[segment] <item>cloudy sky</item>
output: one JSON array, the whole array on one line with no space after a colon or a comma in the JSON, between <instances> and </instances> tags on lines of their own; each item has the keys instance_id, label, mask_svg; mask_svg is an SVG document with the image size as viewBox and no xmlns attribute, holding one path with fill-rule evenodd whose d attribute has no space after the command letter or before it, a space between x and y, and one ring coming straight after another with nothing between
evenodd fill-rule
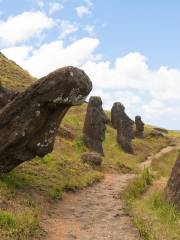
<instances>
[{"instance_id":1,"label":"cloudy sky","mask_svg":"<svg viewBox=\"0 0 180 240\"><path fill-rule=\"evenodd\" d=\"M85 70L93 82L94 89L91 95L100 95L104 103L104 108L110 109L114 101L121 101L125 106L127 112L133 119L135 115L141 115L145 122L173 129L180 129L180 8L180 1L176 0L153 0L149 1L139 0L0 0L0 50L8 57L14 60L33 75L39 78L45 75L55 69L67 65L72 65L77 66Z\"/></svg>"}]
</instances>

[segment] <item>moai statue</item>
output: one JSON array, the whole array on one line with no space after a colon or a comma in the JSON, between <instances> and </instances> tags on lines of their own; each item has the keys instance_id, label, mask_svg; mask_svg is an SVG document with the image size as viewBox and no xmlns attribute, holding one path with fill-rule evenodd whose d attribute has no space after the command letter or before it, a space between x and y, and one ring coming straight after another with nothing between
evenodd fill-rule
<instances>
[{"instance_id":1,"label":"moai statue","mask_svg":"<svg viewBox=\"0 0 180 240\"><path fill-rule=\"evenodd\" d=\"M144 124L141 119L141 116L136 116L135 119L135 123L136 127L135 136L138 138L143 138L144 136Z\"/></svg>"},{"instance_id":2,"label":"moai statue","mask_svg":"<svg viewBox=\"0 0 180 240\"><path fill-rule=\"evenodd\" d=\"M117 128L117 141L118 143L122 148L125 152L130 153L132 154L133 152L132 142L133 134L133 126L134 122L129 118L125 112L125 107L119 102L115 102L117 103L114 103L112 108L111 111L111 119L112 125L116 130Z\"/></svg>"},{"instance_id":3,"label":"moai statue","mask_svg":"<svg viewBox=\"0 0 180 240\"><path fill-rule=\"evenodd\" d=\"M165 194L167 201L176 206L180 209L180 152L177 158L176 162L172 170L172 172L167 184L165 191Z\"/></svg>"},{"instance_id":4,"label":"moai statue","mask_svg":"<svg viewBox=\"0 0 180 240\"><path fill-rule=\"evenodd\" d=\"M100 97L96 96L92 96L89 100L87 111L84 124L83 133L83 141L86 146L92 150L99 153L104 156L104 154L102 144L105 138L105 132L106 128L107 118L103 110L102 105L102 101Z\"/></svg>"},{"instance_id":5,"label":"moai statue","mask_svg":"<svg viewBox=\"0 0 180 240\"><path fill-rule=\"evenodd\" d=\"M23 162L31 160L37 156L42 157L53 151L56 136L57 136L60 124L68 110L73 106L80 105L84 102L86 97L90 92L92 88L92 84L88 76L80 69L69 66L69 67L60 68L37 81L23 92L20 93L12 99L7 93L7 101L2 103L6 105L0 109L0 173L6 173L12 170Z\"/></svg>"}]
</instances>

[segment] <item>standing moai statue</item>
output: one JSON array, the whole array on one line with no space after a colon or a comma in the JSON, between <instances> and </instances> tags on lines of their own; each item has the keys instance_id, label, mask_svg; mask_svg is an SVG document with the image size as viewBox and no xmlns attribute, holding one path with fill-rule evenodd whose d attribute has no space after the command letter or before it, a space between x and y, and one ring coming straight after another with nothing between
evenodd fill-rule
<instances>
[{"instance_id":1,"label":"standing moai statue","mask_svg":"<svg viewBox=\"0 0 180 240\"><path fill-rule=\"evenodd\" d=\"M141 119L141 116L136 116L135 119L135 123L136 127L135 136L138 138L143 138L144 136L144 124Z\"/></svg>"},{"instance_id":2,"label":"standing moai statue","mask_svg":"<svg viewBox=\"0 0 180 240\"><path fill-rule=\"evenodd\" d=\"M84 125L83 132L83 141L86 146L94 151L99 153L104 156L104 154L102 144L105 138L105 132L106 128L107 118L103 110L102 106L102 102L101 98L97 96L94 96L89 99Z\"/></svg>"},{"instance_id":3,"label":"standing moai statue","mask_svg":"<svg viewBox=\"0 0 180 240\"><path fill-rule=\"evenodd\" d=\"M133 126L134 122L129 118L125 112L125 107L119 102L115 102L117 103L114 103L112 108L111 111L111 119L112 125L116 130L117 128L117 141L124 151L128 153L133 153L132 141L133 133Z\"/></svg>"},{"instance_id":4,"label":"standing moai statue","mask_svg":"<svg viewBox=\"0 0 180 240\"><path fill-rule=\"evenodd\" d=\"M169 203L173 204L179 208L180 210L180 151L179 154L177 158L176 162L172 170L172 172L167 184L165 191L165 195L166 199Z\"/></svg>"}]
</instances>

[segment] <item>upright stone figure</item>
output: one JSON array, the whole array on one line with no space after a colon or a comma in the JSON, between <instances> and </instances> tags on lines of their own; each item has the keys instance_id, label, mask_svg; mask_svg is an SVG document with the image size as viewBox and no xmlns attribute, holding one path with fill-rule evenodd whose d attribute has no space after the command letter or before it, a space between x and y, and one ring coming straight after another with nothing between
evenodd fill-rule
<instances>
[{"instance_id":1,"label":"upright stone figure","mask_svg":"<svg viewBox=\"0 0 180 240\"><path fill-rule=\"evenodd\" d=\"M74 105L82 104L92 88L92 83L86 74L80 69L72 67L65 67L55 71L40 79L25 91L20 93L0 110L0 173L8 172L23 162L32 159L36 156L42 157L49 153L53 150L56 135L57 135L60 123L70 107Z\"/></svg>"},{"instance_id":2,"label":"upright stone figure","mask_svg":"<svg viewBox=\"0 0 180 240\"><path fill-rule=\"evenodd\" d=\"M133 153L132 141L133 133L133 124L134 122L129 118L125 112L125 107L119 102L115 102L117 103L114 103L112 108L111 111L111 119L112 125L116 130L117 128L117 141L124 151L128 153Z\"/></svg>"},{"instance_id":3,"label":"upright stone figure","mask_svg":"<svg viewBox=\"0 0 180 240\"><path fill-rule=\"evenodd\" d=\"M136 127L135 136L138 138L143 138L144 136L144 124L141 119L141 116L136 116L135 119L135 123Z\"/></svg>"},{"instance_id":4,"label":"upright stone figure","mask_svg":"<svg viewBox=\"0 0 180 240\"><path fill-rule=\"evenodd\" d=\"M176 205L179 209L180 207L180 152L179 154L176 161L175 166L173 167L171 175L169 179L165 190L165 194L167 201L171 203Z\"/></svg>"},{"instance_id":5,"label":"upright stone figure","mask_svg":"<svg viewBox=\"0 0 180 240\"><path fill-rule=\"evenodd\" d=\"M102 107L102 102L101 98L97 96L94 96L89 99L84 125L83 132L83 140L85 145L92 150L101 154L102 155L104 155L102 144L105 138L105 134L107 119Z\"/></svg>"}]
</instances>

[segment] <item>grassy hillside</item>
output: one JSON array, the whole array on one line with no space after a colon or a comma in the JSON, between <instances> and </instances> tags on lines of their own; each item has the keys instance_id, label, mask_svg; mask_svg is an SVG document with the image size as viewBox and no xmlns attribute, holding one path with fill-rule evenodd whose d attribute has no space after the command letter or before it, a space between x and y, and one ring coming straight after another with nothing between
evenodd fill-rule
<instances>
[{"instance_id":1,"label":"grassy hillside","mask_svg":"<svg viewBox=\"0 0 180 240\"><path fill-rule=\"evenodd\" d=\"M72 107L62 122L61 127L66 130L62 133L60 129L55 145L54 151L50 154L43 158L36 158L33 160L25 163L18 167L6 176L0 176L0 239L4 240L7 239L23 240L28 239L39 239L44 233L40 226L41 218L45 213L52 214L53 210L53 202L62 198L65 191L76 191L89 185L101 180L105 172L110 172L115 171L121 173L131 172L138 173L140 172L138 164L146 159L150 155L158 151L165 146L169 144L168 136L164 137L151 137L149 134L152 129L149 125L145 130L145 138L132 140L135 151L135 155L125 154L116 142L116 131L108 125L106 135L106 139L103 145L104 146L105 156L102 167L98 168L93 168L85 164L81 164L80 155L87 150L82 141L82 130L87 104L77 107ZM34 81L32 77L18 66L12 62L8 60L2 55L0 55L0 81L7 87L15 89L22 89Z\"/></svg>"},{"instance_id":2,"label":"grassy hillside","mask_svg":"<svg viewBox=\"0 0 180 240\"><path fill-rule=\"evenodd\" d=\"M14 89L19 91L24 89L28 86L32 84L35 80L28 72L24 70L14 62L8 59L1 53L0 54L0 83L4 86L10 89Z\"/></svg>"},{"instance_id":3,"label":"grassy hillside","mask_svg":"<svg viewBox=\"0 0 180 240\"><path fill-rule=\"evenodd\" d=\"M143 140L134 139L133 143L135 151L135 155L125 154L116 142L116 134L115 130L108 126L107 129L106 139L104 143L105 157L101 168L94 169L87 165L80 162L80 155L87 150L83 143L81 138L82 134L82 130L86 109L86 104L80 107L73 107L66 116L61 126L71 132L70 136L63 137L59 136L57 137L54 151L50 154L43 158L37 158L32 161L23 164L6 176L2 176L0 180L1 204L0 220L2 215L3 222L0 221L0 236L5 239L11 238L18 239L28 239L37 236L41 233L39 225L41 217L47 209L51 213L53 202L63 197L63 191L75 191L100 180L103 176L104 172L118 171L119 173L134 172L139 172L138 163L144 160L148 156L157 151L168 144L168 139L159 137L156 140L148 136ZM150 132L149 128L145 131Z\"/></svg>"},{"instance_id":4,"label":"grassy hillside","mask_svg":"<svg viewBox=\"0 0 180 240\"><path fill-rule=\"evenodd\" d=\"M180 212L172 205L166 202L164 198L164 190L171 173L172 167L174 166L179 150L175 148L168 152L158 158L153 158L152 160L150 169L146 169L132 180L124 191L123 197L127 205L129 212L133 216L135 225L138 229L143 239L148 240L179 240L180 232ZM170 136L175 136L180 140L180 133L174 131L169 133ZM179 147L180 150L180 144Z\"/></svg>"}]
</instances>

